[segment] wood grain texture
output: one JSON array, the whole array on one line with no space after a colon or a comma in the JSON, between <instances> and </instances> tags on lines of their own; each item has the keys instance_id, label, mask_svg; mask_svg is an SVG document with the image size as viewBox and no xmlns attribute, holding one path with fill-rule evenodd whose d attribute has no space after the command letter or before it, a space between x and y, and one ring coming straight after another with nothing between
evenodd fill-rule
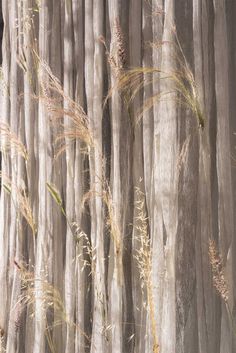
<instances>
[{"instance_id":1,"label":"wood grain texture","mask_svg":"<svg viewBox=\"0 0 236 353\"><path fill-rule=\"evenodd\" d=\"M0 110L2 163L1 168L2 186L0 200L0 326L1 334L0 352L15 353L152 353L234 353L236 348L229 310L235 317L235 185L235 90L236 86L235 43L235 25L236 7L233 1L216 0L1 0L3 22ZM209 239L214 239L221 254L229 293L227 307L214 288L208 253ZM140 74L121 91L126 76L135 71ZM19 140L26 147L28 160L19 155ZM35 222L35 231L30 227L26 212L30 211ZM11 134L4 135L2 126L9 127ZM204 120L204 129L198 119L201 112ZM135 97L130 87L132 83L137 90ZM26 211L23 201L29 206Z\"/></svg>"}]
</instances>

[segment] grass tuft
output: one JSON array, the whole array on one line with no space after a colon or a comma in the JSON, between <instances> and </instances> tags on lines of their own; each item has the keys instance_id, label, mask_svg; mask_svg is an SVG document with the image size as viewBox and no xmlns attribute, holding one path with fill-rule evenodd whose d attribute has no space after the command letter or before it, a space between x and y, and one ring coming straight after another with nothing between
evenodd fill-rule
<instances>
[{"instance_id":1,"label":"grass tuft","mask_svg":"<svg viewBox=\"0 0 236 353\"><path fill-rule=\"evenodd\" d=\"M33 236L35 236L37 232L37 226L34 217L29 197L28 196L25 188L24 185L20 187L14 184L9 177L0 173L0 176L2 180L2 183L4 191L12 197L13 203L17 211L23 216L27 223L30 227L32 231Z\"/></svg>"},{"instance_id":2,"label":"grass tuft","mask_svg":"<svg viewBox=\"0 0 236 353\"><path fill-rule=\"evenodd\" d=\"M45 80L40 80L40 96L38 98L45 106L50 115L50 119L52 123L57 123L61 132L57 135L55 143L60 145L55 154L56 159L60 154L66 150L67 144L78 139L88 148L93 147L94 143L92 134L89 127L88 118L83 108L70 97L65 94L62 85L52 72L48 65L39 59L41 76L45 78ZM70 122L70 126L66 126L64 122L65 117Z\"/></svg>"},{"instance_id":3,"label":"grass tuft","mask_svg":"<svg viewBox=\"0 0 236 353\"><path fill-rule=\"evenodd\" d=\"M157 325L155 317L155 306L153 293L152 270L152 253L150 241L149 228L148 223L148 219L145 208L145 194L138 188L136 188L137 200L135 205L137 212L137 216L135 217L136 225L135 227L138 233L137 238L139 248L136 252L135 257L139 271L141 283L141 285L143 292L146 291L147 301L147 305L149 312L150 318L151 330L153 341L153 353L159 353L159 347L157 333Z\"/></svg>"},{"instance_id":4,"label":"grass tuft","mask_svg":"<svg viewBox=\"0 0 236 353\"><path fill-rule=\"evenodd\" d=\"M111 97L114 91L118 90L123 98L127 106L131 104L136 96L147 86L151 85L155 82L167 82L171 88L171 90L161 90L151 97L147 98L143 103L138 112L136 112L136 122L139 122L143 115L155 105L159 103L163 98L167 100L169 95L171 100L173 100L172 92L177 94L177 101L182 105L190 109L197 120L199 126L202 130L205 125L205 117L200 102L197 84L196 83L191 69L185 57L179 42L177 41L177 45L175 45L175 59L178 65L178 70L174 70L169 72L165 72L161 68L155 67L139 67L123 70L109 91L105 102ZM164 42L160 45L172 45L172 43Z\"/></svg>"},{"instance_id":5,"label":"grass tuft","mask_svg":"<svg viewBox=\"0 0 236 353\"><path fill-rule=\"evenodd\" d=\"M223 265L223 261L221 256L217 250L216 247L215 243L211 238L209 241L209 257L211 265L213 277L213 284L219 294L225 303L229 302L228 301L229 295L229 291L227 282L225 276Z\"/></svg>"},{"instance_id":6,"label":"grass tuft","mask_svg":"<svg viewBox=\"0 0 236 353\"><path fill-rule=\"evenodd\" d=\"M50 312L53 312L54 317L54 321L53 326L60 325L65 322L67 325L75 327L75 329L79 330L86 340L90 342L90 338L80 327L77 323L70 321L66 313L65 306L59 291L52 284L48 282L45 275L36 278L34 272L28 271L24 264L20 264L16 261L13 261L20 275L21 283L21 294L15 307L23 308L28 307L31 313L32 318L34 314L36 300L40 299L42 307L42 312L46 323L46 327L45 334L48 340L52 339L48 335L50 330L53 328L48 323L47 317L49 316ZM40 286L36 285L40 283Z\"/></svg>"},{"instance_id":7,"label":"grass tuft","mask_svg":"<svg viewBox=\"0 0 236 353\"><path fill-rule=\"evenodd\" d=\"M9 125L1 122L0 125L1 148L2 153L10 152L15 153L21 155L27 162L28 158L28 154L27 150L25 146L18 137L11 129Z\"/></svg>"}]
</instances>

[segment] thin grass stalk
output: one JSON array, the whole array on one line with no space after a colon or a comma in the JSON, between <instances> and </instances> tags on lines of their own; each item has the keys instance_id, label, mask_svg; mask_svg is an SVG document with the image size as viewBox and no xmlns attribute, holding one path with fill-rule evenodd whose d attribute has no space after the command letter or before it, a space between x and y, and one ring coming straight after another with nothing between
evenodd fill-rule
<instances>
[{"instance_id":1,"label":"thin grass stalk","mask_svg":"<svg viewBox=\"0 0 236 353\"><path fill-rule=\"evenodd\" d=\"M1 122L0 126L1 144L1 149L2 153L5 153L9 151L12 151L12 156L20 154L27 162L28 158L28 153L26 148L19 138L18 137L11 129L9 125Z\"/></svg>"},{"instance_id":2,"label":"thin grass stalk","mask_svg":"<svg viewBox=\"0 0 236 353\"><path fill-rule=\"evenodd\" d=\"M169 72L156 67L138 67L124 71L119 77L119 79L110 90L108 94L107 99L112 96L113 90L118 90L123 96L128 105L132 102L139 92L145 87L153 84L153 80L157 77L157 80L171 80L174 84L174 90L179 93L184 102L193 113L197 120L200 128L204 128L205 121L205 117L200 103L198 89L192 72L190 69L179 42L176 49L176 53L180 52L181 58L177 56L176 59L180 66L180 70L171 71ZM150 98L147 105L144 99L144 112L148 112L147 106L151 109L153 105L150 104ZM160 90L159 95L164 95L169 92L161 91ZM153 100L153 104L155 104L157 100ZM146 77L148 77L151 76L147 81ZM154 97L158 97L156 93Z\"/></svg>"},{"instance_id":3,"label":"thin grass stalk","mask_svg":"<svg viewBox=\"0 0 236 353\"><path fill-rule=\"evenodd\" d=\"M135 226L137 230L137 234L138 248L136 252L135 257L139 271L140 278L143 295L143 299L147 298L147 305L150 322L152 338L152 351L155 353L159 353L159 347L157 335L157 324L155 316L155 307L153 290L152 261L152 253L149 230L149 226L148 221L147 214L145 210L145 201L143 192L138 188L136 188L137 200L135 206L137 210L136 221Z\"/></svg>"},{"instance_id":4,"label":"thin grass stalk","mask_svg":"<svg viewBox=\"0 0 236 353\"><path fill-rule=\"evenodd\" d=\"M53 346L53 342L47 332L52 328L48 321L47 317L50 312L53 311L55 318L55 325L62 325L64 322L75 329L80 331L88 342L91 338L83 332L76 322L70 320L69 316L67 315L65 305L59 292L48 280L45 275L41 275L41 277L36 277L34 272L28 271L25 265L15 260L14 262L16 270L17 270L21 280L21 293L18 298L16 306L26 307L30 308L31 314L33 317L35 314L35 303L38 298L40 298L42 303L42 313L44 318L46 322L45 331L45 335L49 340L51 345ZM36 283L41 283L41 290L39 293Z\"/></svg>"},{"instance_id":5,"label":"thin grass stalk","mask_svg":"<svg viewBox=\"0 0 236 353\"><path fill-rule=\"evenodd\" d=\"M236 325L234 317L229 304L229 286L227 280L226 281L225 270L223 264L223 260L222 256L217 249L214 239L210 239L209 242L208 251L210 263L211 264L212 276L213 286L215 287L216 291L221 298L224 303L225 303L226 309L231 326L232 331L235 336L236 334Z\"/></svg>"},{"instance_id":6,"label":"thin grass stalk","mask_svg":"<svg viewBox=\"0 0 236 353\"><path fill-rule=\"evenodd\" d=\"M88 117L79 103L76 103L64 89L63 91L62 85L52 72L48 65L39 59L42 70L48 78L47 84L41 83L42 91L39 99L46 107L51 119L52 123L57 123L61 131L57 136L55 142L58 144L62 143L59 150L55 153L55 158L59 157L62 152L63 152L78 139L85 144L89 150L93 145L93 140L91 127L89 125ZM67 124L63 123L63 118L67 120ZM64 101L64 106L61 105ZM66 143L63 145L63 141Z\"/></svg>"}]
</instances>

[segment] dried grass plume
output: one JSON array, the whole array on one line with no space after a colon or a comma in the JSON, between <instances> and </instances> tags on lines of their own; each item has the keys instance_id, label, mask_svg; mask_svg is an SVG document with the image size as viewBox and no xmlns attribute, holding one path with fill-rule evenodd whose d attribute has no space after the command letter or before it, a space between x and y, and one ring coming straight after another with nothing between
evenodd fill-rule
<instances>
[{"instance_id":1,"label":"dried grass plume","mask_svg":"<svg viewBox=\"0 0 236 353\"><path fill-rule=\"evenodd\" d=\"M213 284L217 291L221 297L225 302L226 303L228 302L229 294L228 285L225 276L223 265L223 261L221 256L216 247L216 246L215 242L211 239L209 241L209 257L211 265L213 277Z\"/></svg>"}]
</instances>

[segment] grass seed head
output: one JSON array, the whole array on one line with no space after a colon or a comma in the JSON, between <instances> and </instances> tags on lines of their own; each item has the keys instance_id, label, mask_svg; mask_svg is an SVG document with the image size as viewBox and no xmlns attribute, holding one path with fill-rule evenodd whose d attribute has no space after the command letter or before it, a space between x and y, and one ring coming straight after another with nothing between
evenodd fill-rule
<instances>
[{"instance_id":1,"label":"grass seed head","mask_svg":"<svg viewBox=\"0 0 236 353\"><path fill-rule=\"evenodd\" d=\"M221 256L217 250L216 245L214 241L210 239L209 242L209 247L208 249L209 253L209 257L212 270L213 278L213 284L217 291L221 297L226 303L228 302L229 294L228 285L225 276L223 265L223 261Z\"/></svg>"}]
</instances>

